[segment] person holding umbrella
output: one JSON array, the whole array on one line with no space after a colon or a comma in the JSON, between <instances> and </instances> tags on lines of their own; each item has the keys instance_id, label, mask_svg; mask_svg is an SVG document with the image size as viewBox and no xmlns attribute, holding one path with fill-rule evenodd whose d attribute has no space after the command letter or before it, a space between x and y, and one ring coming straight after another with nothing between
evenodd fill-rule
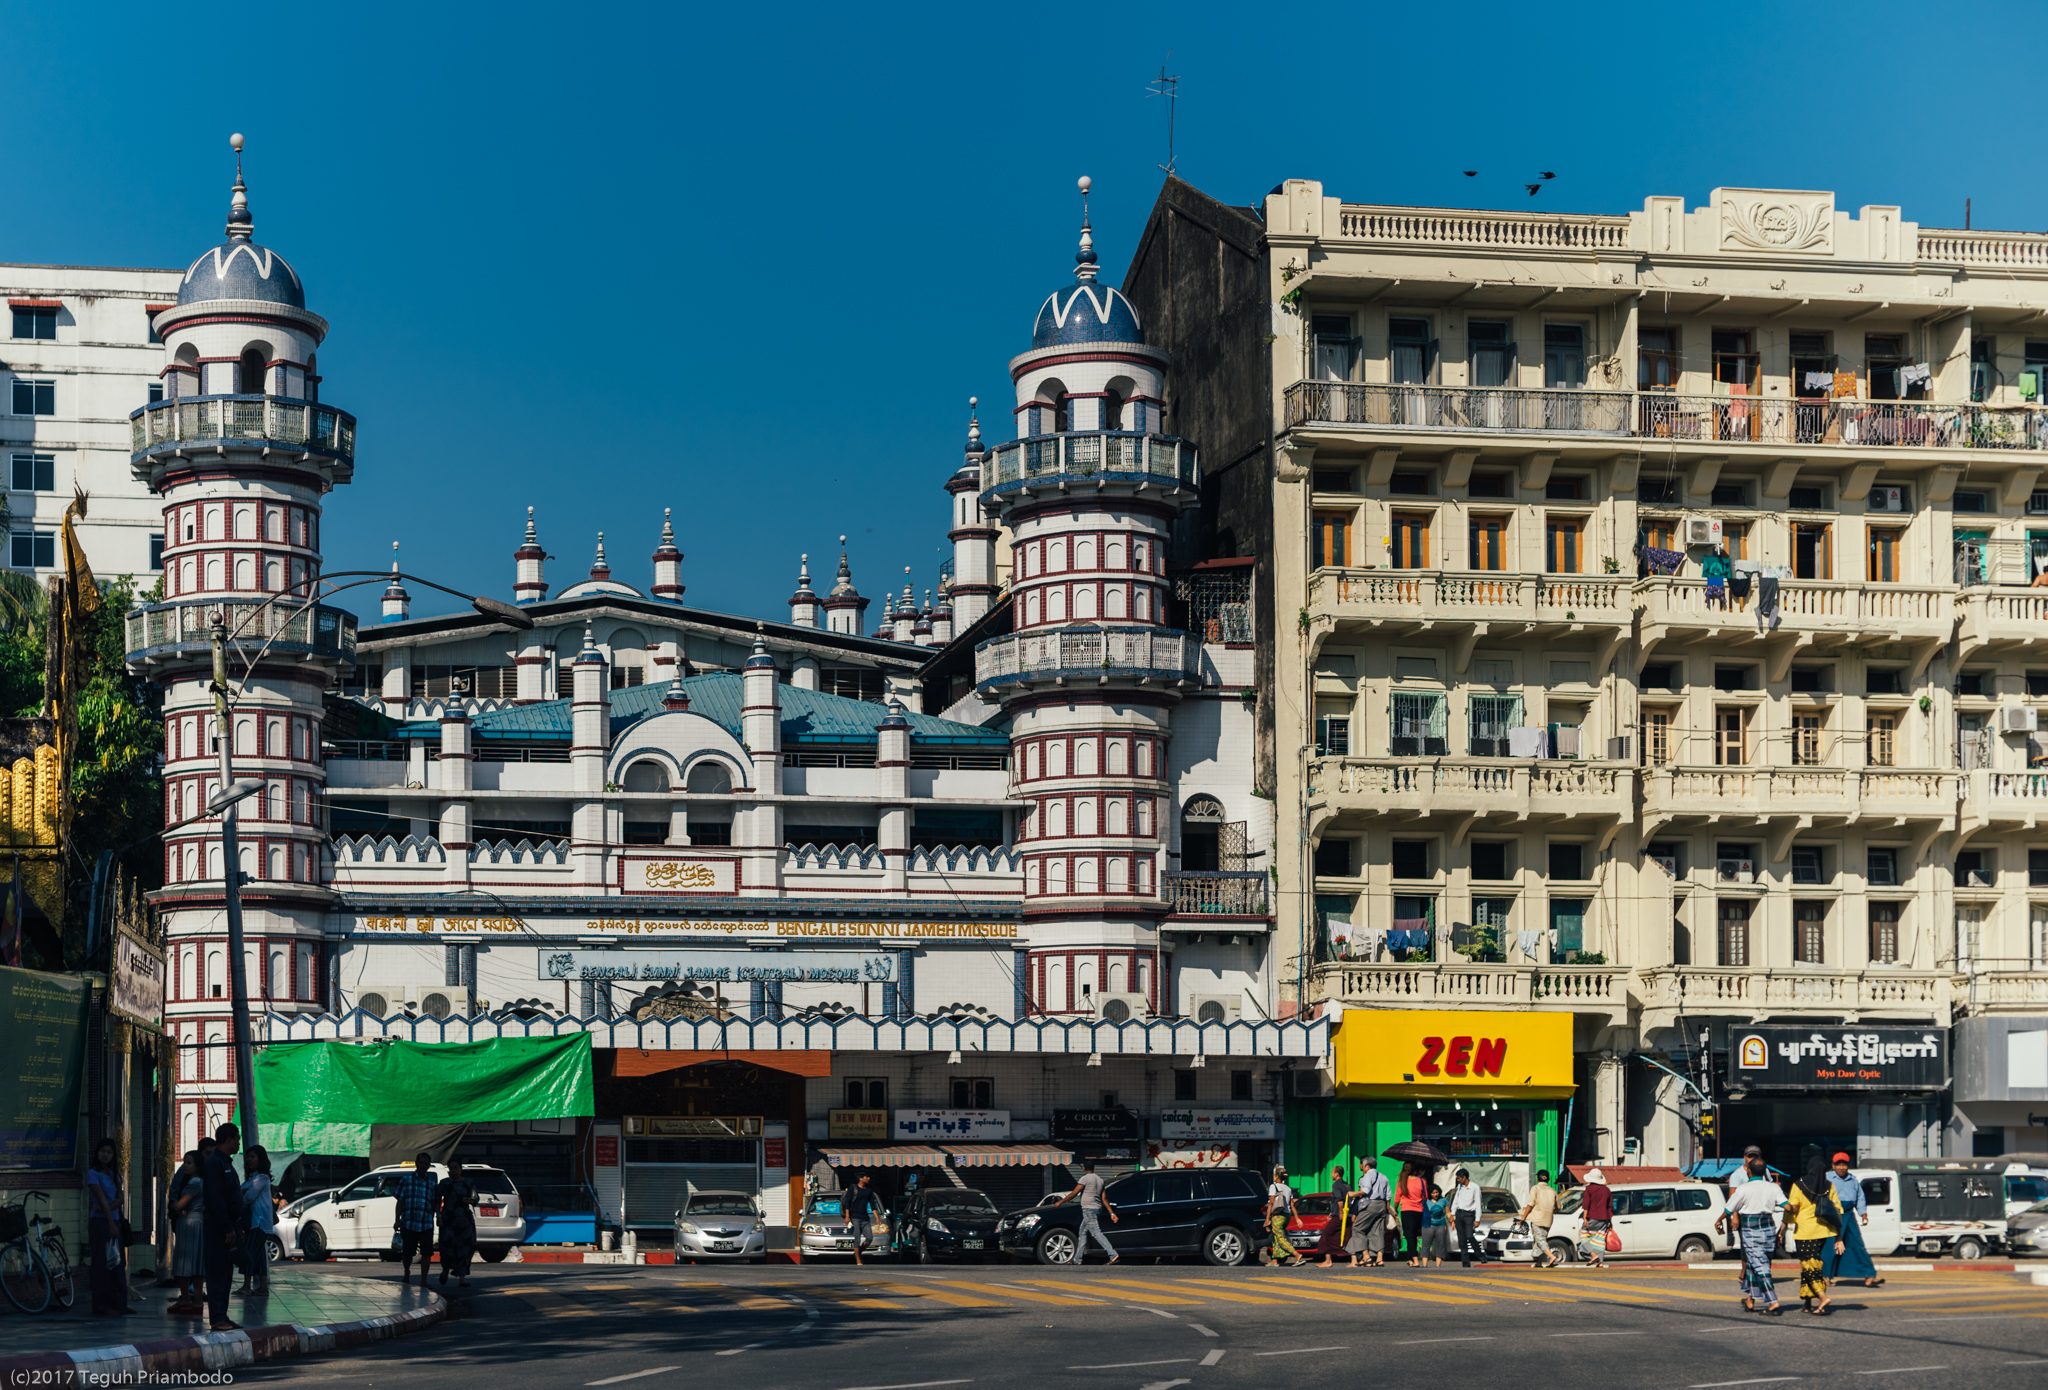
<instances>
[{"instance_id":1,"label":"person holding umbrella","mask_svg":"<svg viewBox=\"0 0 2048 1390\"><path fill-rule=\"evenodd\" d=\"M1430 1177L1438 1168L1449 1165L1448 1155L1424 1141L1411 1140L1391 1146L1385 1153L1385 1157L1402 1160L1403 1166L1394 1187L1393 1196L1409 1263L1414 1266L1421 1258L1421 1233L1430 1185Z\"/></svg>"}]
</instances>

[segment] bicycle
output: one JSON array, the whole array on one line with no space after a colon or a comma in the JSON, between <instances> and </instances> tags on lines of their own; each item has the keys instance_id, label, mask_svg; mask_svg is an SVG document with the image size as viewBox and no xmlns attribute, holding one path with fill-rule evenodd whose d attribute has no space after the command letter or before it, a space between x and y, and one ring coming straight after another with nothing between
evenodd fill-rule
<instances>
[{"instance_id":1,"label":"bicycle","mask_svg":"<svg viewBox=\"0 0 2048 1390\"><path fill-rule=\"evenodd\" d=\"M41 1191L26 1191L21 1202L0 1207L0 1290L13 1305L28 1315L44 1312L54 1301L61 1309L70 1310L75 1300L75 1283L61 1229L40 1214L30 1217L27 1212L28 1199L39 1199L47 1206L49 1193Z\"/></svg>"}]
</instances>

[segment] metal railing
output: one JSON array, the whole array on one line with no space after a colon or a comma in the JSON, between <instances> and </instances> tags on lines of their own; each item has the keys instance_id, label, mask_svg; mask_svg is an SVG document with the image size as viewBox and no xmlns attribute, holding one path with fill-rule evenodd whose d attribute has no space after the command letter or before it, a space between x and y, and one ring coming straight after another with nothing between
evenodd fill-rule
<instances>
[{"instance_id":1,"label":"metal railing","mask_svg":"<svg viewBox=\"0 0 2048 1390\"><path fill-rule=\"evenodd\" d=\"M320 604L307 609L288 601L258 603L209 600L180 601L137 608L125 615L126 647L131 658L173 647L209 646L215 614L222 615L228 630L237 634L230 645L251 653L272 641L272 653L291 649L352 655L357 641L357 616L343 609Z\"/></svg>"},{"instance_id":2,"label":"metal railing","mask_svg":"<svg viewBox=\"0 0 2048 1390\"><path fill-rule=\"evenodd\" d=\"M1300 381L1286 390L1287 427L1312 425L1492 433L1587 433L1651 439L1910 448L2048 449L2048 407L1686 394L1680 393Z\"/></svg>"},{"instance_id":3,"label":"metal railing","mask_svg":"<svg viewBox=\"0 0 2048 1390\"><path fill-rule=\"evenodd\" d=\"M1199 481L1197 451L1193 445L1175 437L1128 432L1073 432L1028 438L997 446L983 464L982 479L984 492L1037 481L1104 476L1135 479L1155 479L1168 484L1192 487Z\"/></svg>"},{"instance_id":4,"label":"metal railing","mask_svg":"<svg viewBox=\"0 0 2048 1390\"><path fill-rule=\"evenodd\" d=\"M408 744L399 741L357 740L337 740L324 744L326 760L406 761L408 756Z\"/></svg>"},{"instance_id":5,"label":"metal railing","mask_svg":"<svg viewBox=\"0 0 2048 1390\"><path fill-rule=\"evenodd\" d=\"M195 443L242 441L270 446L287 446L353 463L356 423L352 414L303 399L257 395L214 395L174 398L150 403L131 413L132 451L138 457Z\"/></svg>"},{"instance_id":6,"label":"metal railing","mask_svg":"<svg viewBox=\"0 0 2048 1390\"><path fill-rule=\"evenodd\" d=\"M991 639L978 646L975 659L976 683L1119 676L1144 680L1179 681L1192 676L1197 649L1187 633L1156 628L1098 628L1015 633Z\"/></svg>"},{"instance_id":7,"label":"metal railing","mask_svg":"<svg viewBox=\"0 0 2048 1390\"><path fill-rule=\"evenodd\" d=\"M1174 915L1222 915L1264 917L1267 913L1267 875L1262 871L1170 871L1164 875L1165 897Z\"/></svg>"}]
</instances>

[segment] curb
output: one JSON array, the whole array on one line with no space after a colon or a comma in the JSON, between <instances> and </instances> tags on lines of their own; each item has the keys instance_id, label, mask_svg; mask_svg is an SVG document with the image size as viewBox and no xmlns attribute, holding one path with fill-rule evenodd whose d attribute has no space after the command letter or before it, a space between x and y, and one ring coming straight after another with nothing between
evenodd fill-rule
<instances>
[{"instance_id":1,"label":"curb","mask_svg":"<svg viewBox=\"0 0 2048 1390\"><path fill-rule=\"evenodd\" d=\"M563 1250L545 1251L526 1249L521 1253L521 1262L527 1264L562 1264L604 1265L637 1264L651 1266L668 1266L677 1264L676 1256L670 1250L641 1250L630 1261L619 1252ZM767 1263L801 1264L796 1251L769 1251L765 1258Z\"/></svg>"},{"instance_id":2,"label":"curb","mask_svg":"<svg viewBox=\"0 0 2048 1390\"><path fill-rule=\"evenodd\" d=\"M432 1305L382 1317L316 1326L283 1324L68 1351L38 1352L0 1360L0 1387L11 1390L56 1386L100 1387L176 1373L222 1372L259 1362L344 1351L420 1331L448 1317L447 1301L436 1295Z\"/></svg>"}]
</instances>

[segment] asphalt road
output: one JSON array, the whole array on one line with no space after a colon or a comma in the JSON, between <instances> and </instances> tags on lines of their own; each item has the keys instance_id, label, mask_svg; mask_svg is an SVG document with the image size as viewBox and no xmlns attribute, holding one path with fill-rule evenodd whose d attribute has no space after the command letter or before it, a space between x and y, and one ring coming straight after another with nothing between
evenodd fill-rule
<instances>
[{"instance_id":1,"label":"asphalt road","mask_svg":"<svg viewBox=\"0 0 2048 1390\"><path fill-rule=\"evenodd\" d=\"M2048 1292L2010 1274L1900 1274L1881 1290L1839 1289L1836 1314L1824 1319L1801 1314L1792 1288L1783 1318L1745 1315L1737 1304L1735 1267L1699 1272L1484 1266L1471 1271L1222 1270L1125 1262L1115 1268L1045 1269L1033 1266L702 1267L488 1266L455 1302L456 1317L432 1331L348 1356L239 1371L237 1378L289 1390L341 1382L405 1390L599 1390L616 1385L639 1390L928 1390L1059 1385L1124 1390L1225 1390L1229 1387L1392 1385L1440 1387L1477 1381L1627 1387L1848 1386L1949 1383L1988 1390L2048 1384ZM391 1278L389 1266L360 1266L364 1278Z\"/></svg>"}]
</instances>

